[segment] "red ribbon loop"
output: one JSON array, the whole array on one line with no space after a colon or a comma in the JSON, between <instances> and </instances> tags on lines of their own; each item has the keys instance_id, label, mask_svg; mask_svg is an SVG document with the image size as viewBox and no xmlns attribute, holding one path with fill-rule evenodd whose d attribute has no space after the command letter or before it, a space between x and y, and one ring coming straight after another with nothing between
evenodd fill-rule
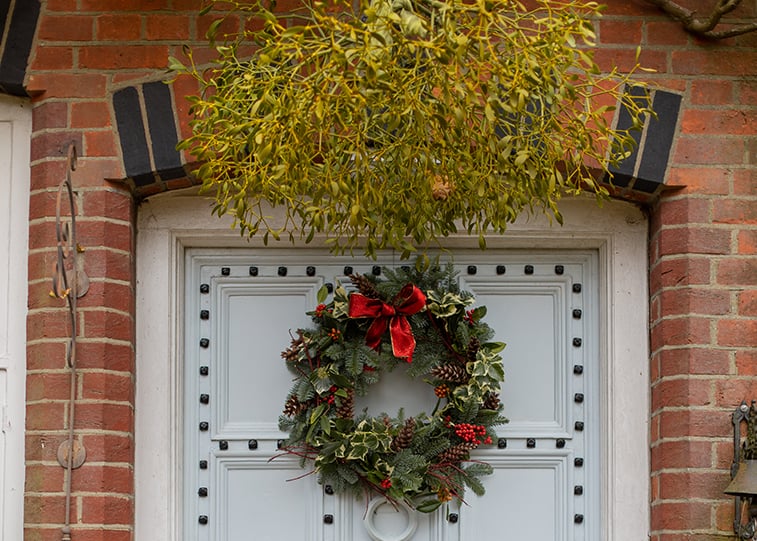
<instances>
[{"instance_id":1,"label":"red ribbon loop","mask_svg":"<svg viewBox=\"0 0 757 541\"><path fill-rule=\"evenodd\" d=\"M353 318L374 318L366 333L366 345L374 349L379 350L381 338L389 327L393 353L396 358L406 358L408 362L411 362L416 343L409 323L406 316L412 315L422 310L426 303L426 297L422 291L413 284L407 284L393 300L391 304L385 303L381 300L369 298L359 293L350 294L349 316Z\"/></svg>"}]
</instances>

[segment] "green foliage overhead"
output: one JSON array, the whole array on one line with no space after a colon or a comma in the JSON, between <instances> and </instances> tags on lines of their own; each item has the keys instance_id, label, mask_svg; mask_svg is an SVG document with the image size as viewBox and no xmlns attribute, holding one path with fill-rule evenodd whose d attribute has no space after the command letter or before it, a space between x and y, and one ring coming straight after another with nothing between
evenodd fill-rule
<instances>
[{"instance_id":1,"label":"green foliage overhead","mask_svg":"<svg viewBox=\"0 0 757 541\"><path fill-rule=\"evenodd\" d=\"M383 247L398 249L404 254L463 229L478 236L483 248L485 233L501 233L522 211L543 211L560 220L557 203L562 196L587 190L606 195L586 165L602 170L626 156L633 144L630 134L611 129L612 108L621 99L639 127L646 112L646 102L629 100L623 91L630 74L602 73L591 55L595 37L592 20L600 14L595 2L532 0L527 5L511 0L359 0L354 6L343 0L307 2L299 12L282 14L258 2L224 2L226 16L242 14L245 30L221 40L215 24L208 33L218 57L211 67L197 66L189 49L186 65L172 58L171 69L197 77L203 91L192 100L193 135L179 144L194 155L201 165L196 173L218 202L213 212L233 215L242 234L311 239L321 234L336 252L360 246L370 256ZM271 221L272 207L280 207L285 220Z\"/></svg>"}]
</instances>

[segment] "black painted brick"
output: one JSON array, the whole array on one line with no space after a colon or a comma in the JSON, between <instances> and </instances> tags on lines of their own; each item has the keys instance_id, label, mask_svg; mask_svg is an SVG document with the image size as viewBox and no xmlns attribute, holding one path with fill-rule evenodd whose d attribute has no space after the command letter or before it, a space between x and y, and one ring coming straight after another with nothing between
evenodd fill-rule
<instances>
[{"instance_id":1,"label":"black painted brick","mask_svg":"<svg viewBox=\"0 0 757 541\"><path fill-rule=\"evenodd\" d=\"M0 0L0 20L3 24L2 28L6 28L7 19L10 15L10 23L4 49L0 58L0 85L7 93L26 96L26 92L23 85L29 57L33 42L40 10L39 0L27 0L15 3L13 11L10 11L10 2L6 0Z\"/></svg>"},{"instance_id":2,"label":"black painted brick","mask_svg":"<svg viewBox=\"0 0 757 541\"><path fill-rule=\"evenodd\" d=\"M632 178L637 162L639 155L639 145L641 138L642 132L634 130L629 133L636 144L631 155L615 167L611 167L610 170L613 174L613 184L620 186L627 186ZM632 127L632 118L626 107L621 104L616 127L617 130L626 130ZM637 86L632 86L627 92L633 100L641 104L643 103L642 98L645 94L646 90Z\"/></svg>"},{"instance_id":3,"label":"black painted brick","mask_svg":"<svg viewBox=\"0 0 757 541\"><path fill-rule=\"evenodd\" d=\"M136 87L128 87L116 92L113 97L113 102L126 173L128 177L135 177L152 172L145 130L142 119L138 93Z\"/></svg>"},{"instance_id":4,"label":"black painted brick","mask_svg":"<svg viewBox=\"0 0 757 541\"><path fill-rule=\"evenodd\" d=\"M154 184L156 184L157 180L155 175L151 172L146 173L134 175L131 177L133 182L136 187L141 188Z\"/></svg>"},{"instance_id":5,"label":"black painted brick","mask_svg":"<svg viewBox=\"0 0 757 541\"><path fill-rule=\"evenodd\" d=\"M186 177L187 173L182 166L181 167L173 168L164 170L160 170L159 173L161 180L166 181L184 177Z\"/></svg>"},{"instance_id":6,"label":"black painted brick","mask_svg":"<svg viewBox=\"0 0 757 541\"><path fill-rule=\"evenodd\" d=\"M10 8L10 0L0 0L0 28L5 29L7 21Z\"/></svg>"},{"instance_id":7,"label":"black painted brick","mask_svg":"<svg viewBox=\"0 0 757 541\"><path fill-rule=\"evenodd\" d=\"M639 180L652 183L663 184L670 154L672 148L680 107L682 99L680 95L658 90L655 94L653 101L653 110L657 113L657 118L651 118L647 129L643 153L634 189L639 189L643 191L650 191L639 187Z\"/></svg>"},{"instance_id":8,"label":"black painted brick","mask_svg":"<svg viewBox=\"0 0 757 541\"><path fill-rule=\"evenodd\" d=\"M156 171L161 173L165 170L177 169L181 166L180 155L176 148L178 140L176 123L172 105L172 99L168 85L162 82L154 82L143 85L143 93Z\"/></svg>"},{"instance_id":9,"label":"black painted brick","mask_svg":"<svg viewBox=\"0 0 757 541\"><path fill-rule=\"evenodd\" d=\"M662 185L660 182L647 180L639 178L637 178L634 183L632 188L633 190L651 194L652 193L656 192L658 188Z\"/></svg>"}]
</instances>

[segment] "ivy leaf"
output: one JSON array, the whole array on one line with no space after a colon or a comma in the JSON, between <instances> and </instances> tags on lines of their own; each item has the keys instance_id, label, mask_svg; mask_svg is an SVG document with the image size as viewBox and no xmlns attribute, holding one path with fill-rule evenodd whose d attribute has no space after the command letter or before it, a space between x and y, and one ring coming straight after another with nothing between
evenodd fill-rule
<instances>
[{"instance_id":1,"label":"ivy leaf","mask_svg":"<svg viewBox=\"0 0 757 541\"><path fill-rule=\"evenodd\" d=\"M442 503L438 498L435 498L426 500L415 506L416 510L423 513L431 513L440 507Z\"/></svg>"},{"instance_id":2,"label":"ivy leaf","mask_svg":"<svg viewBox=\"0 0 757 541\"><path fill-rule=\"evenodd\" d=\"M486 306L481 306L477 307L473 310L472 317L474 321L478 321L482 319L486 316L487 310Z\"/></svg>"},{"instance_id":3,"label":"ivy leaf","mask_svg":"<svg viewBox=\"0 0 757 541\"><path fill-rule=\"evenodd\" d=\"M317 302L320 303L324 303L327 298L328 294L328 290L327 286L323 285L319 289L317 293Z\"/></svg>"},{"instance_id":4,"label":"ivy leaf","mask_svg":"<svg viewBox=\"0 0 757 541\"><path fill-rule=\"evenodd\" d=\"M322 430L324 434L329 435L330 435L331 431L331 424L330 420L327 415L322 415L320 419L321 430Z\"/></svg>"},{"instance_id":5,"label":"ivy leaf","mask_svg":"<svg viewBox=\"0 0 757 541\"><path fill-rule=\"evenodd\" d=\"M506 344L502 342L488 342L481 345L481 348L486 350L487 354L496 354L504 350L506 346Z\"/></svg>"},{"instance_id":6,"label":"ivy leaf","mask_svg":"<svg viewBox=\"0 0 757 541\"><path fill-rule=\"evenodd\" d=\"M355 445L351 447L349 452L345 458L348 460L364 460L367 455L369 451L369 447L362 445Z\"/></svg>"}]
</instances>

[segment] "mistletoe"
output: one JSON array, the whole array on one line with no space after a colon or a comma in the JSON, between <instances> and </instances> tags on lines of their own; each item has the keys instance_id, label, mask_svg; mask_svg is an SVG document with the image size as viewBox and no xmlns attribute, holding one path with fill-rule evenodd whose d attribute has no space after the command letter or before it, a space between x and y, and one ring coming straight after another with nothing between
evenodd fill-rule
<instances>
[{"instance_id":1,"label":"mistletoe","mask_svg":"<svg viewBox=\"0 0 757 541\"><path fill-rule=\"evenodd\" d=\"M326 287L318 292L318 305L310 313L315 328L298 330L282 357L295 377L280 420L280 429L290 432L283 449L312 465L321 483L330 485L336 492L379 493L393 501L402 501L418 511L430 512L454 498L462 501L466 487L481 496L485 490L480 478L493 472L490 465L470 458L473 449L492 444L496 436L493 428L505 422L498 392L504 376L500 354L505 344L490 341L494 332L482 321L487 309L482 306L473 308L474 296L459 289L452 267L425 266L419 262L415 268L384 269L384 279L357 274L349 277L357 291L350 293L339 284L329 301ZM365 411L355 414L355 396L365 396L385 372L404 365L409 377L431 384L436 401L433 411L406 417L402 409L392 418L386 413L373 418Z\"/></svg>"}]
</instances>

